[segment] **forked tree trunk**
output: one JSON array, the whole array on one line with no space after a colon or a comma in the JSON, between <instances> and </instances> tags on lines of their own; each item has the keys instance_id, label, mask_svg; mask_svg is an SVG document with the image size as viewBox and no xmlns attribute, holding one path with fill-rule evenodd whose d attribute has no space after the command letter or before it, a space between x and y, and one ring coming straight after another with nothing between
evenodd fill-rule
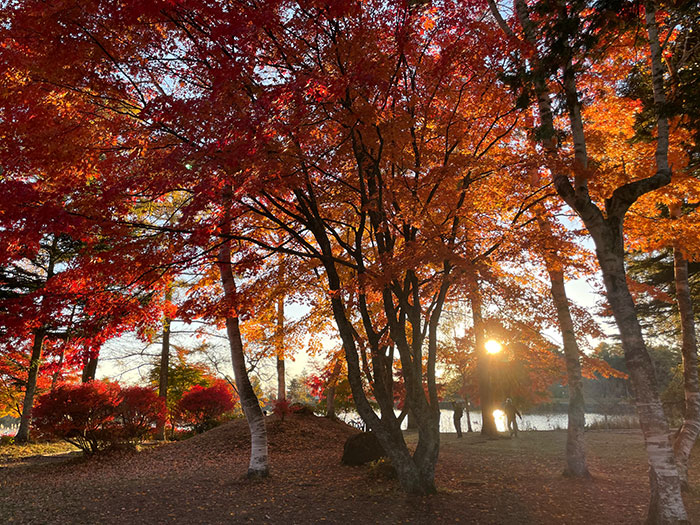
<instances>
[{"instance_id":1,"label":"forked tree trunk","mask_svg":"<svg viewBox=\"0 0 700 525\"><path fill-rule=\"evenodd\" d=\"M171 324L172 321L170 317L166 315L163 320L163 326L161 350L159 377L159 387L158 394L167 409L168 393L169 365ZM166 439L165 424L165 418L158 420L156 430L156 439L163 441ZM167 302L172 300L172 288L168 287L165 298Z\"/></svg>"},{"instance_id":2,"label":"forked tree trunk","mask_svg":"<svg viewBox=\"0 0 700 525\"><path fill-rule=\"evenodd\" d=\"M276 335L277 357L276 364L278 385L277 392L277 399L282 400L286 399L285 359L284 358L284 296L279 296L277 304L277 318Z\"/></svg>"},{"instance_id":3,"label":"forked tree trunk","mask_svg":"<svg viewBox=\"0 0 700 525\"><path fill-rule=\"evenodd\" d=\"M440 414L435 372L437 349L437 327L452 278L448 261L443 261L440 286L429 306L421 304L421 279L413 269L406 269L376 290L381 293L381 307L385 315L378 330L376 317L370 307L365 287L361 286L352 303L346 303L334 246L328 234L329 223L321 214L312 186L307 179L306 190L294 189L297 206L295 216L302 218L318 245L314 249L325 269L333 314L343 343L348 370L348 378L357 410L367 426L374 432L397 472L397 476L403 490L410 493L431 494L436 492L434 473L439 450L439 420ZM361 205L357 207L362 225L358 227L352 249L344 248L357 265L357 279L361 284L370 273L366 270L367 256L363 251L365 232L373 244L372 258L379 256L380 261L392 261L397 239L386 214L385 186L380 167L383 163L372 155L360 132L352 130L351 140L360 186ZM407 409L411 410L418 424L418 441L415 451L411 456L400 427L400 421L394 411L393 349L398 350L402 377L405 385ZM418 227L406 225L401 234L404 241L414 242L418 233ZM366 395L363 377L368 379L381 416L375 412ZM371 358L372 366L362 370L360 357L366 364ZM355 320L361 324L363 335L352 325ZM427 359L423 360L427 329ZM383 339L387 327L389 348ZM458 221L455 217L454 231ZM427 392L423 380L425 375Z\"/></svg>"},{"instance_id":4,"label":"forked tree trunk","mask_svg":"<svg viewBox=\"0 0 700 525\"><path fill-rule=\"evenodd\" d=\"M665 98L661 50L656 22L656 6L648 0L645 4L645 19L650 42L652 78L658 135L655 155L657 170L655 175L618 188L606 203L606 217L590 202L584 180L587 158L580 107L574 74L567 65L564 81L568 108L576 147L576 161L581 173L576 176L576 188L572 193L561 178L554 182L561 196L569 195L569 201L579 213L594 240L609 302L619 330L626 362L634 388L638 413L648 455L651 494L647 520L651 523L682 523L688 520L681 494L681 483L676 465L668 426L658 392L654 369L644 340L632 297L628 288L624 263L623 221L627 210L642 195L670 182L671 172L668 161L669 125L664 113Z\"/></svg>"},{"instance_id":5,"label":"forked tree trunk","mask_svg":"<svg viewBox=\"0 0 700 525\"><path fill-rule=\"evenodd\" d=\"M624 258L623 221L628 208L641 196L671 182L671 170L668 162L669 124L665 112L664 68L656 18L656 4L648 0L644 4L646 26L649 39L654 106L657 113L656 173L652 176L618 187L605 202L605 215L591 199L588 189L588 159L580 101L572 55L566 48L561 54L563 74L562 82L574 148L574 177L573 186L567 175L560 174L558 166L552 169L553 181L558 193L578 214L593 238L610 306L619 329L626 362L635 392L636 403L648 457L651 494L647 520L651 523L684 523L688 520L681 494L681 486L668 427L658 393L652 362L645 344L633 300L627 285ZM559 156L549 92L543 71L544 67L534 56L534 85L540 113L542 144L548 155ZM514 0L514 6L526 39L536 50L541 43L537 28L530 19L528 6L525 0ZM492 11L504 31L512 37L513 33L503 21L493 0L488 0ZM565 5L557 13L563 28L572 19Z\"/></svg>"},{"instance_id":6,"label":"forked tree trunk","mask_svg":"<svg viewBox=\"0 0 700 525\"><path fill-rule=\"evenodd\" d=\"M225 299L230 308L226 316L226 328L230 346L233 370L237 389L243 411L248 423L251 440L251 449L248 473L248 477L266 477L269 473L267 436L264 418L259 402L249 378L245 363L244 351L239 324L239 318L232 308L236 304L237 290L231 264L231 252L230 241L224 240L219 250L217 262L224 291ZM230 215L227 209L225 221L221 228L223 237L230 235ZM230 207L230 189L223 204Z\"/></svg>"},{"instance_id":7,"label":"forked tree trunk","mask_svg":"<svg viewBox=\"0 0 700 525\"><path fill-rule=\"evenodd\" d=\"M643 380L634 381L640 420L646 443L649 457L651 494L648 518L649 522L660 523L688 522L688 519L681 493L681 484L665 417L661 403L655 390L643 391L647 384L655 386L654 371L642 338L632 299L626 287L626 280L623 279L626 304L626 308L620 308L621 320L617 320L617 324L634 327L633 339L628 346L635 348L639 346L639 352L630 352L625 348L626 361L634 380L634 373L630 365L643 363ZM659 180L658 187L671 181L671 170L668 158L669 140L669 123L666 114L666 99L664 85L664 71L662 51L656 18L657 11L655 2L648 0L644 2L646 27L649 38L654 106L657 116L657 140L655 156L657 173L654 177ZM622 245L621 223L619 239ZM621 260L618 265L624 271ZM624 319L623 314L628 315L630 319ZM623 335L623 349L626 342Z\"/></svg>"},{"instance_id":8,"label":"forked tree trunk","mask_svg":"<svg viewBox=\"0 0 700 525\"><path fill-rule=\"evenodd\" d=\"M42 355L43 344L46 334L45 330L41 328L34 331L34 335L30 360L28 374L19 427L14 440L19 443L26 443L29 439L29 435L31 419L31 414L36 393L37 381Z\"/></svg>"},{"instance_id":9,"label":"forked tree trunk","mask_svg":"<svg viewBox=\"0 0 700 525\"><path fill-rule=\"evenodd\" d=\"M419 429L418 445L412 457L400 428L400 422L393 412L393 397L377 395L377 400L380 405L381 419L375 412L365 395L360 364L352 326L345 309L340 292L340 281L335 266L326 265L331 293L331 303L335 320L343 343L348 369L348 378L357 410L369 429L374 432L396 471L400 485L405 492L416 494L431 494L436 492L434 477L434 467L439 449L439 434L438 430L439 410L431 410L426 401L420 376L417 382L412 380L407 381L407 402L414 413ZM382 381L381 372L375 374L375 381ZM413 372L406 371L410 379Z\"/></svg>"},{"instance_id":10,"label":"forked tree trunk","mask_svg":"<svg viewBox=\"0 0 700 525\"><path fill-rule=\"evenodd\" d=\"M688 487L688 465L691 452L700 431L700 390L698 376L698 366L697 345L694 318L694 314L688 279L688 262L676 245L674 249L674 274L676 293L676 298L680 314L682 337L682 349L685 403L685 410L683 423L674 443L674 451L683 489Z\"/></svg>"},{"instance_id":11,"label":"forked tree trunk","mask_svg":"<svg viewBox=\"0 0 700 525\"><path fill-rule=\"evenodd\" d=\"M481 434L491 437L498 437L498 431L496 426L494 413L495 407L491 382L492 380L491 360L486 350L482 313L481 310L482 306L479 292L477 289L472 295L471 304L474 333L474 341L476 350L477 362L477 372L479 388L479 394L482 418L482 423Z\"/></svg>"}]
</instances>

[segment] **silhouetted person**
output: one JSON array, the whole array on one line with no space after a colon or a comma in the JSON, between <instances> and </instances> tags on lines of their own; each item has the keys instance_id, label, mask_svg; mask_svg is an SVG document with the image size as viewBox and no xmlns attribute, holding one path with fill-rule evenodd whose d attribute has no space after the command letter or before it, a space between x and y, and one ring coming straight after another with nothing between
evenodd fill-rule
<instances>
[{"instance_id":1,"label":"silhouetted person","mask_svg":"<svg viewBox=\"0 0 700 525\"><path fill-rule=\"evenodd\" d=\"M511 398L507 398L505 404L504 410L506 415L507 421L507 427L509 431L511 436L517 436L518 432L518 426L517 422L516 415L522 420L522 416L515 406Z\"/></svg>"},{"instance_id":2,"label":"silhouetted person","mask_svg":"<svg viewBox=\"0 0 700 525\"><path fill-rule=\"evenodd\" d=\"M453 414L453 418L454 424L457 434L457 438L461 438L462 436L461 424L461 420L463 412L463 408L460 402L454 401L452 402Z\"/></svg>"}]
</instances>

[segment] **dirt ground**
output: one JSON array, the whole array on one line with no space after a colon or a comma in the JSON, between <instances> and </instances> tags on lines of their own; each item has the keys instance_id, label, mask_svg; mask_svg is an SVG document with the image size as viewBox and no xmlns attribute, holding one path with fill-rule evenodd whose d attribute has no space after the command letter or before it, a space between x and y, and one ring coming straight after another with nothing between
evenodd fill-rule
<instances>
[{"instance_id":1,"label":"dirt ground","mask_svg":"<svg viewBox=\"0 0 700 525\"><path fill-rule=\"evenodd\" d=\"M311 416L294 416L283 422L268 418L271 478L250 482L243 477L248 461L248 439L245 421L235 421L191 439L134 452L122 452L86 459L76 453L20 459L0 455L0 516L5 523L46 524L182 524L257 523L287 524L332 523L481 523L496 524L601 523L642 523L648 498L648 486L641 434L637 431L590 431L586 435L592 480L571 480L562 477L565 431L523 432L515 439L486 440L473 433L458 440L454 434L444 434L436 476L439 494L427 497L409 496L401 492L396 481L387 479L370 466L350 467L339 464L344 441L355 430L341 423ZM696 450L690 481L697 488L685 497L692 521L700 522L700 461ZM415 435L407 434L407 442L415 442Z\"/></svg>"}]
</instances>

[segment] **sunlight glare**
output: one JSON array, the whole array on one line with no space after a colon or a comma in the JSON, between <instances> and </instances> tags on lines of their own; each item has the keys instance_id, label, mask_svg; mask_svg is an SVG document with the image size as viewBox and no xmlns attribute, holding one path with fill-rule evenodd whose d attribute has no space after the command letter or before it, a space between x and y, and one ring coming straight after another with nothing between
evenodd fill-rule
<instances>
[{"instance_id":1,"label":"sunlight glare","mask_svg":"<svg viewBox=\"0 0 700 525\"><path fill-rule=\"evenodd\" d=\"M494 340L488 340L485 344L486 351L491 354L495 354L501 351L502 350L502 346L498 341Z\"/></svg>"},{"instance_id":2,"label":"sunlight glare","mask_svg":"<svg viewBox=\"0 0 700 525\"><path fill-rule=\"evenodd\" d=\"M500 432L506 432L506 416L504 411L499 409L493 410L493 414L497 429Z\"/></svg>"}]
</instances>

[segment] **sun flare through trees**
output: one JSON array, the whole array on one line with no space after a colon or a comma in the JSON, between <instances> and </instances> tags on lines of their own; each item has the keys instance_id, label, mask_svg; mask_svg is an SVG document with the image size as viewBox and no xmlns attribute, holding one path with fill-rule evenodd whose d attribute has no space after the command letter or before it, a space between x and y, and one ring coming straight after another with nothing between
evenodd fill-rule
<instances>
[{"instance_id":1,"label":"sun flare through trees","mask_svg":"<svg viewBox=\"0 0 700 525\"><path fill-rule=\"evenodd\" d=\"M567 436L561 462L566 476L590 478L584 435L585 385L598 377L627 381L649 461L650 523L681 523L688 519L681 489L688 486L689 455L700 431L700 397L695 330L700 238L697 81L700 58L697 5L692 2L431 0L278 0L28 1L0 3L0 213L0 413L18 417L17 442L29 442L32 417L44 430L54 424L48 406L69 405L72 390L108 399L112 412L60 435L93 452L102 449L101 432L128 417L115 413L119 395L151 399L158 408L133 430L141 440L152 421L163 440L166 419L204 432L228 417L244 417L250 434L248 477L274 476L274 456L268 455L268 410L283 405L296 413L287 391L295 358L316 368L304 382L330 419L347 407L376 438L404 491L422 496L436 494L441 444L441 409L452 405L456 423L469 402L480 408L484 440L503 434L504 400L529 408L549 399L556 385L566 390ZM658 338L643 316L655 300L672 311L683 392L678 436L672 434L653 361ZM128 334L145 345L160 344L158 355L141 352L160 394L93 381L107 346ZM636 280L629 261L652 259L662 253L672 254L674 268L666 288ZM595 355L594 346L617 337L624 372ZM596 288L598 305L582 304L572 283L588 281ZM175 371L199 375L174 400ZM186 348L198 347L198 364L185 364ZM210 350L213 340L226 342L226 359ZM416 431L415 444L407 444L404 426Z\"/></svg>"}]
</instances>

